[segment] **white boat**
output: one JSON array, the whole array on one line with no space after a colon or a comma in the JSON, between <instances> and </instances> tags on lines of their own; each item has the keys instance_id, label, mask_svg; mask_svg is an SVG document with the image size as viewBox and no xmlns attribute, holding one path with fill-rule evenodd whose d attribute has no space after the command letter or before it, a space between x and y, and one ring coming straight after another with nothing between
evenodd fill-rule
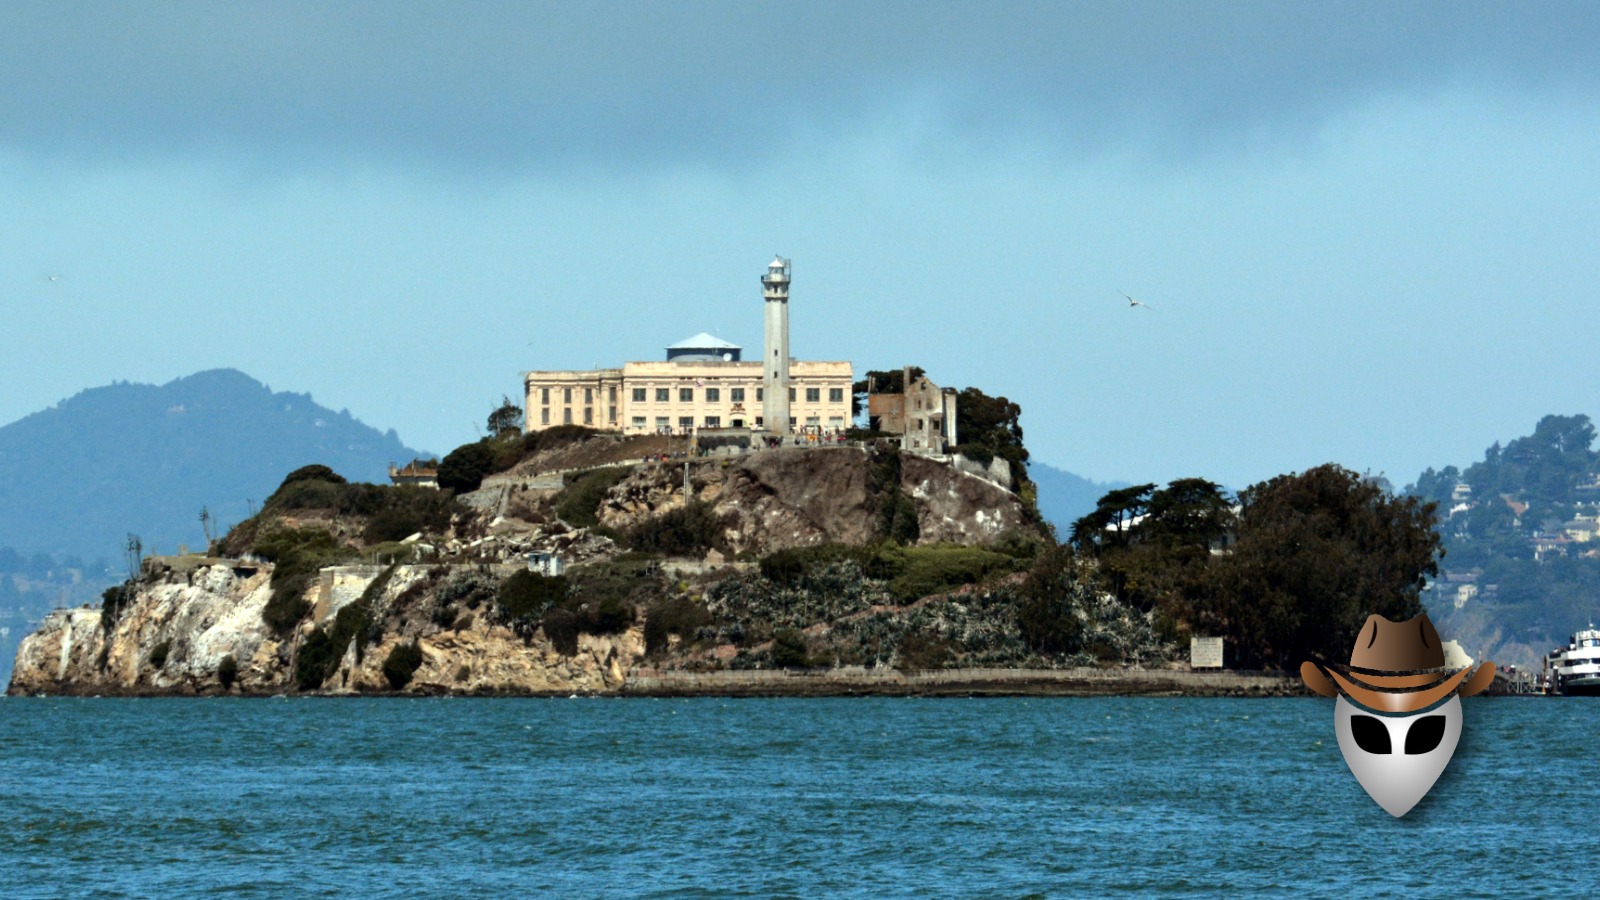
<instances>
[{"instance_id":1,"label":"white boat","mask_svg":"<svg viewBox=\"0 0 1600 900\"><path fill-rule=\"evenodd\" d=\"M1553 650L1546 658L1545 664L1550 692L1565 695L1600 695L1600 631L1591 623L1589 627L1573 634L1566 648Z\"/></svg>"}]
</instances>

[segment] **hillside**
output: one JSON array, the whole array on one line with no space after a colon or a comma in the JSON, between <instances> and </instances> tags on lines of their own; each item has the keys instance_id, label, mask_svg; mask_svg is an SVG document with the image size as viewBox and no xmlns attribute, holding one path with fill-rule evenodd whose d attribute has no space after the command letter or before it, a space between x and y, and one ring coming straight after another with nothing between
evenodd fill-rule
<instances>
[{"instance_id":1,"label":"hillside","mask_svg":"<svg viewBox=\"0 0 1600 900\"><path fill-rule=\"evenodd\" d=\"M1444 551L1439 577L1424 600L1441 633L1458 639L1476 657L1537 669L1543 655L1590 622L1600 619L1600 455L1593 448L1595 430L1587 415L1542 417L1531 434L1488 447L1482 459L1462 469L1452 465L1425 471L1407 491L1437 504Z\"/></svg>"},{"instance_id":2,"label":"hillside","mask_svg":"<svg viewBox=\"0 0 1600 900\"><path fill-rule=\"evenodd\" d=\"M198 514L204 506L221 526L240 521L274 488L285 471L317 461L356 479L383 480L389 461L406 462L420 453L402 444L393 431L382 433L349 416L317 405L308 394L275 392L239 371L222 369L202 372L158 386L123 382L86 390L60 403L0 428L0 544L26 557L39 553L107 561L118 567L127 533L139 534L145 546L172 553L180 543L199 548L205 540Z\"/></svg>"},{"instance_id":3,"label":"hillside","mask_svg":"<svg viewBox=\"0 0 1600 900\"><path fill-rule=\"evenodd\" d=\"M218 543L219 556L148 559L138 578L108 594L100 608L53 613L19 650L13 692L110 693L280 692L290 690L553 693L616 691L635 669L699 671L804 665L933 668L948 666L1055 666L1132 659L1156 663L1168 652L1143 617L1107 600L1050 550L1022 499L986 478L881 445L767 450L681 460L644 460L562 473L549 471L549 460L611 456L615 437L574 435L587 449L540 447L469 494L345 482L323 466L293 471L254 516ZM565 571L533 571L528 554L560 556Z\"/></svg>"}]
</instances>

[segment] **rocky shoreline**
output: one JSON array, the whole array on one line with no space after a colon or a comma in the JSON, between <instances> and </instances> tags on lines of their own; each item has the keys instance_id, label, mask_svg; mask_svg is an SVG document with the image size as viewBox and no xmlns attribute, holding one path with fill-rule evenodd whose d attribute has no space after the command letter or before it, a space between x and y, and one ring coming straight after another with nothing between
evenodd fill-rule
<instances>
[{"instance_id":1,"label":"rocky shoreline","mask_svg":"<svg viewBox=\"0 0 1600 900\"><path fill-rule=\"evenodd\" d=\"M1262 697L1301 696L1307 693L1297 678L1286 673L1117 668L1017 669L946 669L905 672L851 667L821 670L725 670L705 672L634 670L615 693L621 696L662 697L781 697L886 696L948 697L961 696L1050 696L1073 697L1104 696Z\"/></svg>"}]
</instances>

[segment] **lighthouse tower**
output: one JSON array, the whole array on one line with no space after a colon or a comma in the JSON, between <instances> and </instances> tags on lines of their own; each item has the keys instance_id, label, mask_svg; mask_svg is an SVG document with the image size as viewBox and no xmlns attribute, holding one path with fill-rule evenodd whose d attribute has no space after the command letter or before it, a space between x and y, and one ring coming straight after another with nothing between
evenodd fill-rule
<instances>
[{"instance_id":1,"label":"lighthouse tower","mask_svg":"<svg viewBox=\"0 0 1600 900\"><path fill-rule=\"evenodd\" d=\"M782 436L788 435L791 429L790 400L790 372L788 309L789 289L791 269L790 260L776 256L761 279L765 304L765 336L763 358L763 427L767 432Z\"/></svg>"}]
</instances>

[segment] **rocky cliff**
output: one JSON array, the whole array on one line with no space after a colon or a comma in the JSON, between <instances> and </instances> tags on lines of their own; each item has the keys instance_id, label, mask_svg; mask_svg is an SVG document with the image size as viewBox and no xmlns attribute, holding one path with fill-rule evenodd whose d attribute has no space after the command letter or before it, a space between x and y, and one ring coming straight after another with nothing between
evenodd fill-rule
<instances>
[{"instance_id":1,"label":"rocky cliff","mask_svg":"<svg viewBox=\"0 0 1600 900\"><path fill-rule=\"evenodd\" d=\"M216 543L216 555L148 559L140 577L109 593L102 609L57 610L19 646L10 692L86 694L276 694L290 691L561 694L615 692L651 644L656 664L675 653L696 665L737 658L741 665L770 665L786 649L774 647L784 628L815 624L772 607L771 597L788 596L754 573L755 558L803 547L824 554L788 562L818 572L843 559L829 547L854 546L856 606L831 611L841 616L879 607L896 623L851 631L844 656L882 663L903 657L902 640L923 641L923 657L944 659L957 651L899 621L901 607L947 630L957 627L910 603L918 597L1019 572L1044 537L1028 507L991 472L878 448L833 447L780 449L721 457L657 460L564 472L522 471L493 479L461 503L434 492L348 483L315 465L291 473L257 515ZM982 626L1018 644L1011 596L1004 591ZM805 597L836 592L825 579L787 588ZM845 658L811 630L812 655ZM714 615L709 596L740 599ZM992 652L988 639L971 638L971 655ZM694 522L682 527L670 523L675 510Z\"/></svg>"},{"instance_id":2,"label":"rocky cliff","mask_svg":"<svg viewBox=\"0 0 1600 900\"><path fill-rule=\"evenodd\" d=\"M624 671L643 653L642 629L634 628L612 635L579 635L575 653L562 654L539 632L523 637L487 616L463 616L443 627L428 623L428 609L406 605L407 590L431 581L448 580L447 566L397 566L374 598L366 593L385 571L373 565L327 568L309 591L313 611L294 632L279 639L264 623L262 613L271 595L272 565L213 559L150 560L119 615L87 608L54 611L19 647L9 693L98 695L235 693L269 695L301 689L299 663L313 634L331 628L341 610L365 599L373 604L376 626L366 644L350 643L325 679L307 687L332 692L361 692L566 694L603 692L621 685ZM404 686L393 686L382 670L393 649L415 642L422 660ZM222 675L229 657L237 669L231 678Z\"/></svg>"}]
</instances>

